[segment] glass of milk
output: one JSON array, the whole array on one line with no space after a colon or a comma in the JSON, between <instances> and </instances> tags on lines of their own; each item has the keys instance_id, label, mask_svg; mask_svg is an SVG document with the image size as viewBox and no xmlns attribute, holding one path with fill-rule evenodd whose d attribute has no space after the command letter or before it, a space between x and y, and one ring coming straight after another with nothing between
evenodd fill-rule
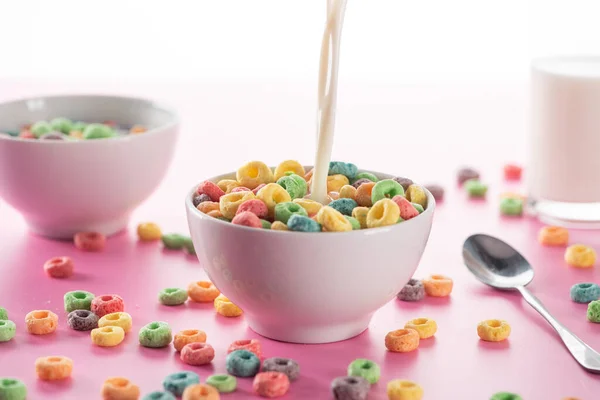
<instances>
[{"instance_id":1,"label":"glass of milk","mask_svg":"<svg viewBox=\"0 0 600 400\"><path fill-rule=\"evenodd\" d=\"M532 97L530 151L527 179L529 206L543 222L577 228L600 228L600 57L569 56L537 59L532 63Z\"/></svg>"}]
</instances>

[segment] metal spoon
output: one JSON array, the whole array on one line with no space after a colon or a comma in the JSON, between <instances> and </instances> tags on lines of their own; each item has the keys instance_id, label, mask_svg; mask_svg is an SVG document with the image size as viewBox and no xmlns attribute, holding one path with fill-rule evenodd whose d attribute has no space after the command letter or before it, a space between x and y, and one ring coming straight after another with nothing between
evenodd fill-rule
<instances>
[{"instance_id":1,"label":"metal spoon","mask_svg":"<svg viewBox=\"0 0 600 400\"><path fill-rule=\"evenodd\" d=\"M534 272L528 261L517 251L501 240L491 236L482 234L478 234L468 237L463 246L463 257L465 265L480 281L492 287L503 290L518 290L528 303L545 318L560 336L564 344L578 363L589 372L600 374L600 354L591 348L554 318L543 305L525 286L531 282L534 276Z\"/></svg>"}]
</instances>

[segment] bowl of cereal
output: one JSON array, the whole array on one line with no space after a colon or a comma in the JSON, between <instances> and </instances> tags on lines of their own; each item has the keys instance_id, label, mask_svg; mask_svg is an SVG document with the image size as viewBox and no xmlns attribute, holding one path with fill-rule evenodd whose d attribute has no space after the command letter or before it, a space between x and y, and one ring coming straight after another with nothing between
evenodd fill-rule
<instances>
[{"instance_id":1,"label":"bowl of cereal","mask_svg":"<svg viewBox=\"0 0 600 400\"><path fill-rule=\"evenodd\" d=\"M93 95L66 95L30 98L0 104L0 158L0 197L22 214L31 231L46 237L58 239L72 239L76 232L91 231L110 235L126 228L131 212L155 190L166 173L173 157L178 134L178 116L168 108L148 100L125 97Z\"/></svg>"},{"instance_id":2,"label":"bowl of cereal","mask_svg":"<svg viewBox=\"0 0 600 400\"><path fill-rule=\"evenodd\" d=\"M343 340L358 335L367 328L374 312L395 297L412 276L418 265L428 240L435 207L435 199L426 189L405 179L382 173L362 171L347 163L330 163L328 189L331 202L326 206L306 198L312 173L304 174L309 169L290 159L273 170L260 162L248 163L236 172L213 177L193 187L185 200L189 227L199 261L216 287L231 301L243 310L250 328L264 336L281 341L301 343L325 343Z\"/></svg>"}]
</instances>

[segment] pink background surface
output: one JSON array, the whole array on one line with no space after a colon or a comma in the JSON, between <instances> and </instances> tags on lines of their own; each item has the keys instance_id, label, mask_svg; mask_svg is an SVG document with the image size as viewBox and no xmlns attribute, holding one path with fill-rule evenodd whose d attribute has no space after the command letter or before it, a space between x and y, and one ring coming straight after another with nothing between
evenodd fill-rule
<instances>
[{"instance_id":1,"label":"pink background surface","mask_svg":"<svg viewBox=\"0 0 600 400\"><path fill-rule=\"evenodd\" d=\"M525 160L526 104L525 87L500 85L457 87L384 87L358 83L341 85L334 157L355 162L359 167L404 175L422 183L442 183L447 189L446 199L437 209L430 240L415 277L436 273L447 274L456 280L452 297L412 303L392 301L376 313L368 330L352 340L326 345L292 345L263 339L264 355L296 358L301 367L301 377L292 386L285 399L330 398L329 385L333 377L345 375L347 366L354 358L370 358L382 367L382 380L373 386L369 399L385 399L385 383L394 378L412 379L423 386L426 399L487 399L496 391L513 391L528 399L558 399L569 396L590 399L598 398L600 377L584 372L570 356L550 326L516 294L498 293L475 280L462 263L461 247L465 237L478 231L500 236L523 252L535 268L536 277L529 288L559 320L590 345L600 350L600 325L590 324L585 317L586 306L571 302L568 292L572 283L600 280L597 268L582 271L565 266L562 248L548 249L537 245L536 236L541 225L536 220L503 218L497 213L499 192L520 189L520 185L503 183L500 173L503 162ZM181 111L183 124L177 157L161 188L135 212L129 231L109 239L105 253L84 253L65 242L52 242L28 233L19 215L0 201L0 305L8 309L10 318L18 325L15 340L0 344L0 376L12 376L26 381L31 399L97 399L103 380L109 376L124 375L141 386L143 394L160 389L165 375L181 370L195 370L204 381L209 374L224 372L225 349L235 339L259 337L247 328L243 318L228 319L215 315L212 306L190 303L177 307L161 306L156 299L160 288L181 286L206 277L196 259L180 252L164 251L159 243L141 244L135 238L135 224L154 220L167 232L188 232L182 199L190 186L204 178L237 168L245 159L260 159L272 164L288 157L311 163L314 143L314 84L243 84L125 84L121 82L83 83L0 82L1 99L56 92L100 92L149 96L170 102ZM69 330L61 296L68 290L86 289L96 294L121 294L134 321L134 329L120 346L109 350L92 346L88 333ZM193 328L204 329L217 354L211 366L191 367L182 364L172 347L155 350L138 346L137 329L155 319L169 322L174 331ZM387 353L383 339L388 331L402 327L410 319L423 316L435 319L440 327L434 339L422 341L419 350L406 354ZM37 381L33 365L37 356L64 355L73 358L75 366L72 379L58 384ZM491 188L486 201L471 201L454 185L454 170L465 163L480 169ZM49 309L59 314L59 329L52 335L36 337L26 333L23 316L33 309ZM475 331L478 321L492 318L506 319L514 329L508 341L496 344L480 342ZM69 255L75 261L77 274L69 280L54 280L44 276L42 262L57 255ZM572 231L572 242L583 242L600 250L600 235L596 232ZM240 399L251 395L251 380L239 379L239 391L223 398Z\"/></svg>"}]
</instances>

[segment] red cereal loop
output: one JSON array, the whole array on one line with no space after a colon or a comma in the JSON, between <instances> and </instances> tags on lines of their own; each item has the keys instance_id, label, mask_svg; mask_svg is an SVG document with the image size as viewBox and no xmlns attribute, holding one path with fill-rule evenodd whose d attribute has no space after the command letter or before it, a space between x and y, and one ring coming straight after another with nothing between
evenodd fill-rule
<instances>
[{"instance_id":1,"label":"red cereal loop","mask_svg":"<svg viewBox=\"0 0 600 400\"><path fill-rule=\"evenodd\" d=\"M251 191L256 195L260 189L261 189L265 186L267 185L263 183L259 185L253 190Z\"/></svg>"},{"instance_id":2,"label":"red cereal loop","mask_svg":"<svg viewBox=\"0 0 600 400\"><path fill-rule=\"evenodd\" d=\"M408 220L415 217L419 215L419 211L403 196L399 195L395 195L392 199L400 208L400 217L404 220Z\"/></svg>"},{"instance_id":3,"label":"red cereal loop","mask_svg":"<svg viewBox=\"0 0 600 400\"><path fill-rule=\"evenodd\" d=\"M80 232L74 235L74 243L77 248L86 251L101 251L105 248L106 238L103 234L96 232Z\"/></svg>"},{"instance_id":4,"label":"red cereal loop","mask_svg":"<svg viewBox=\"0 0 600 400\"><path fill-rule=\"evenodd\" d=\"M269 372L261 372L256 375L253 382L253 389L259 396L271 398L283 396L289 390L290 382L288 377L286 374L279 372L271 371Z\"/></svg>"},{"instance_id":5,"label":"red cereal loop","mask_svg":"<svg viewBox=\"0 0 600 400\"><path fill-rule=\"evenodd\" d=\"M116 295L102 295L94 298L91 303L91 311L96 314L100 318L107 314L124 311L124 301L120 296Z\"/></svg>"},{"instance_id":6,"label":"red cereal loop","mask_svg":"<svg viewBox=\"0 0 600 400\"><path fill-rule=\"evenodd\" d=\"M259 218L263 219L267 218L268 214L268 209L266 204L262 200L258 199L253 199L243 202L238 208L236 214L239 214L243 212L251 212Z\"/></svg>"},{"instance_id":7,"label":"red cereal loop","mask_svg":"<svg viewBox=\"0 0 600 400\"><path fill-rule=\"evenodd\" d=\"M229 347L227 351L228 354L234 351L239 350L246 350L253 353L260 359L262 354L261 351L261 343L256 339L243 339L241 340L237 340L232 343Z\"/></svg>"},{"instance_id":8,"label":"red cereal loop","mask_svg":"<svg viewBox=\"0 0 600 400\"><path fill-rule=\"evenodd\" d=\"M249 211L245 211L236 215L230 223L240 225L257 228L262 228L262 224L259 217L255 214Z\"/></svg>"},{"instance_id":9,"label":"red cereal loop","mask_svg":"<svg viewBox=\"0 0 600 400\"><path fill-rule=\"evenodd\" d=\"M69 257L63 256L61 257L55 257L50 259L45 262L43 267L48 276L55 278L67 278L73 275L74 269L74 263Z\"/></svg>"},{"instance_id":10,"label":"red cereal loop","mask_svg":"<svg viewBox=\"0 0 600 400\"><path fill-rule=\"evenodd\" d=\"M235 187L237 188L232 189L230 193L241 192L248 191L252 191L249 188L241 186Z\"/></svg>"},{"instance_id":11,"label":"red cereal loop","mask_svg":"<svg viewBox=\"0 0 600 400\"><path fill-rule=\"evenodd\" d=\"M210 197L212 201L217 202L219 201L220 197L226 193L222 189L218 187L218 185L210 181L204 181L198 186L197 191L198 195L202 194L206 194Z\"/></svg>"},{"instance_id":12,"label":"red cereal loop","mask_svg":"<svg viewBox=\"0 0 600 400\"><path fill-rule=\"evenodd\" d=\"M519 166L514 164L508 164L504 166L504 176L506 180L519 180L521 179L522 171L522 167Z\"/></svg>"},{"instance_id":13,"label":"red cereal loop","mask_svg":"<svg viewBox=\"0 0 600 400\"><path fill-rule=\"evenodd\" d=\"M20 138L25 139L34 139L36 138L34 134L27 129L28 130L22 130L19 135Z\"/></svg>"},{"instance_id":14,"label":"red cereal loop","mask_svg":"<svg viewBox=\"0 0 600 400\"><path fill-rule=\"evenodd\" d=\"M180 357L183 362L189 365L203 365L211 363L215 356L214 348L210 345L206 343L195 342L185 345L181 350Z\"/></svg>"}]
</instances>

